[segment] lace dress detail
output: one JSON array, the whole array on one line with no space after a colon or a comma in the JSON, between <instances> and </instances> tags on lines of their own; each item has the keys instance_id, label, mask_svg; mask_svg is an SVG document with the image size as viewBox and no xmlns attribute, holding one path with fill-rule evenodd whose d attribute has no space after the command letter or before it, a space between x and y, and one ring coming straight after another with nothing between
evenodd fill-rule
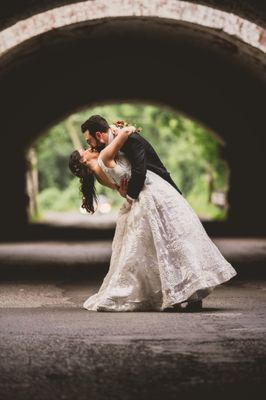
<instances>
[{"instance_id":1,"label":"lace dress detail","mask_svg":"<svg viewBox=\"0 0 266 400\"><path fill-rule=\"evenodd\" d=\"M116 166L112 168L106 167L104 163L100 157L98 159L98 164L106 175L111 181L119 186L122 178L127 178L128 180L131 176L131 168L130 164L127 159L123 154L122 152L117 153L119 154L116 160Z\"/></svg>"},{"instance_id":2,"label":"lace dress detail","mask_svg":"<svg viewBox=\"0 0 266 400\"><path fill-rule=\"evenodd\" d=\"M232 266L223 256L206 232L199 218L185 198L166 181L148 169L144 186L137 199L131 204L125 201L119 212L115 233L112 245L112 254L109 269L98 292L88 298L83 304L84 309L95 311L160 311L181 302L198 300L207 296L216 286L230 280L237 273ZM98 163L110 180L119 185L122 177L130 177L131 171L130 164L126 158L120 153L114 168L107 168L99 157Z\"/></svg>"}]
</instances>

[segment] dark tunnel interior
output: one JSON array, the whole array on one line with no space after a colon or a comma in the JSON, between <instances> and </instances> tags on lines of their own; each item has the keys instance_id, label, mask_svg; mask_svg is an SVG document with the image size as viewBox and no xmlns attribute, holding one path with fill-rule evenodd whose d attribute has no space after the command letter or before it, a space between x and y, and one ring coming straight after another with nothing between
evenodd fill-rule
<instances>
[{"instance_id":1,"label":"dark tunnel interior","mask_svg":"<svg viewBox=\"0 0 266 400\"><path fill-rule=\"evenodd\" d=\"M36 231L27 223L25 188L25 166L24 151L30 142L37 137L48 127L77 110L90 105L106 102L143 101L166 105L191 117L218 133L225 140L226 146L222 155L230 167L229 213L227 222L210 222L205 225L209 233L225 235L235 234L254 235L265 235L264 215L266 202L264 186L265 176L265 54L233 37L219 31L167 19L129 17L125 18L109 18L72 25L51 31L33 38L4 54L0 60L0 71L1 103L4 111L1 118L1 153L0 166L2 187L0 201L1 225L1 239L15 239L30 235L36 237L45 231L43 227Z\"/></svg>"}]
</instances>

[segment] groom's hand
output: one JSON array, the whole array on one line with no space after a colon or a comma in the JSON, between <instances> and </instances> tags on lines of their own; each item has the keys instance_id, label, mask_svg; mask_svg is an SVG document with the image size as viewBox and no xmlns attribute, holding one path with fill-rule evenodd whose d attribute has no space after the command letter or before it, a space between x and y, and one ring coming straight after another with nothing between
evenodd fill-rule
<instances>
[{"instance_id":1,"label":"groom's hand","mask_svg":"<svg viewBox=\"0 0 266 400\"><path fill-rule=\"evenodd\" d=\"M125 178L124 177L121 181L121 185L118 188L118 190L121 196L125 198L126 198L127 192L128 180Z\"/></svg>"}]
</instances>

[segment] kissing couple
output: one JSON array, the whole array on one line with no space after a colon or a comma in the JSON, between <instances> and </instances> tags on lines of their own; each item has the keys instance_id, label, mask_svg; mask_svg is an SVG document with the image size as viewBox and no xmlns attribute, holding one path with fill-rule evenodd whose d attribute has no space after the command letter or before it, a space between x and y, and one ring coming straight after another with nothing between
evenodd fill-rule
<instances>
[{"instance_id":1,"label":"kissing couple","mask_svg":"<svg viewBox=\"0 0 266 400\"><path fill-rule=\"evenodd\" d=\"M112 247L112 252L109 269L98 292L86 299L83 304L84 309L95 311L127 312L132 311L179 311L200 310L202 306L202 299L209 295L215 287L229 280L236 275L236 271L224 257L208 235L199 218L172 179L151 144L132 126L125 126L121 121L114 125L109 125L105 118L99 115L94 115L82 124L81 129L89 148L74 151L69 157L69 167L73 174L80 178L83 201L82 206L90 213L94 213L94 206L97 199L94 184L96 178L99 183L119 192L126 199L119 211Z\"/></svg>"}]
</instances>

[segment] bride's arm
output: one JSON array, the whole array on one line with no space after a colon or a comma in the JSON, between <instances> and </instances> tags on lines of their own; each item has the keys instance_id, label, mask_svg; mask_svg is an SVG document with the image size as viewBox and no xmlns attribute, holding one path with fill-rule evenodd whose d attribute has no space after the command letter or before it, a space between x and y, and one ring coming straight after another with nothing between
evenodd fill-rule
<instances>
[{"instance_id":1,"label":"bride's arm","mask_svg":"<svg viewBox=\"0 0 266 400\"><path fill-rule=\"evenodd\" d=\"M109 162L114 159L118 152L122 147L130 135L136 128L133 126L127 126L129 127L125 127L118 131L117 135L111 143L104 148L101 152L101 158L102 160L105 164Z\"/></svg>"}]
</instances>

